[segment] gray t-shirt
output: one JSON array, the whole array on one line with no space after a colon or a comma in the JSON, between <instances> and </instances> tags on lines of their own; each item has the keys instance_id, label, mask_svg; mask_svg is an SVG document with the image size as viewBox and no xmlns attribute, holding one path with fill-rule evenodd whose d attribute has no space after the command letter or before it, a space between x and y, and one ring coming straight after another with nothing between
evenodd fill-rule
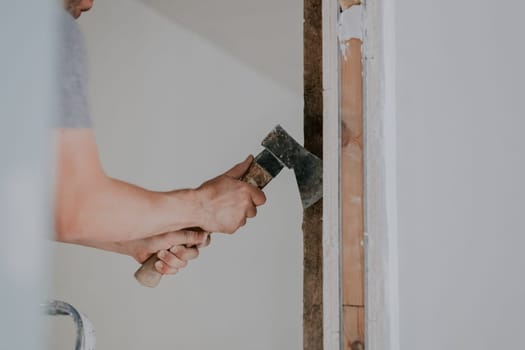
<instances>
[{"instance_id":1,"label":"gray t-shirt","mask_svg":"<svg viewBox=\"0 0 525 350\"><path fill-rule=\"evenodd\" d=\"M72 16L64 10L60 17L59 64L58 70L59 98L59 114L55 125L60 128L87 128L91 127L91 123L87 101L87 62L83 36L77 24Z\"/></svg>"}]
</instances>

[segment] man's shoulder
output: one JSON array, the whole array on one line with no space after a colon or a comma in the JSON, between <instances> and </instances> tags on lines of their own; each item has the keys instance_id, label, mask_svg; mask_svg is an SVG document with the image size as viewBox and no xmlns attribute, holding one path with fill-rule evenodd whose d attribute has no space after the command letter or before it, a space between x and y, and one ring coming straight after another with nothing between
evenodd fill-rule
<instances>
[{"instance_id":1,"label":"man's shoulder","mask_svg":"<svg viewBox=\"0 0 525 350\"><path fill-rule=\"evenodd\" d=\"M87 63L84 40L83 36L78 25L73 17L66 11L61 11L59 26L59 65L58 70L60 86L60 110L57 127L68 128L80 128L91 127L91 122L87 102Z\"/></svg>"},{"instance_id":2,"label":"man's shoulder","mask_svg":"<svg viewBox=\"0 0 525 350\"><path fill-rule=\"evenodd\" d=\"M84 39L81 31L76 21L66 10L60 12L59 25L60 39L60 44L66 48L79 50L84 52Z\"/></svg>"}]
</instances>

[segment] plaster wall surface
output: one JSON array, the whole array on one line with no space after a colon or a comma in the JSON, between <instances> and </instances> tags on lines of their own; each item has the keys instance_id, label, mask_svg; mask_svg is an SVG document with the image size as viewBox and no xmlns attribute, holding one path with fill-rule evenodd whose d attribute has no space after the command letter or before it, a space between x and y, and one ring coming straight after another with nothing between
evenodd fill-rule
<instances>
[{"instance_id":1,"label":"plaster wall surface","mask_svg":"<svg viewBox=\"0 0 525 350\"><path fill-rule=\"evenodd\" d=\"M10 1L3 2L0 14L0 282L0 349L40 349L45 345L47 317L41 315L40 304L48 297L50 254L50 244L46 241L51 235L50 186L51 152L49 127L57 109L54 69L56 58L55 24L58 17L54 1L30 0L26 2ZM19 258L22 251L25 258Z\"/></svg>"},{"instance_id":2,"label":"plaster wall surface","mask_svg":"<svg viewBox=\"0 0 525 350\"><path fill-rule=\"evenodd\" d=\"M395 60L396 64L397 172L399 259L399 308L400 350L464 349L518 349L523 347L523 326L525 322L525 281L523 277L525 236L523 217L525 192L525 140L523 136L525 109L523 95L525 48L522 44L525 27L523 2L507 1L495 4L484 1L460 1L448 4L429 0L399 0L395 7L396 48Z\"/></svg>"},{"instance_id":3,"label":"plaster wall surface","mask_svg":"<svg viewBox=\"0 0 525 350\"><path fill-rule=\"evenodd\" d=\"M97 140L104 166L109 175L155 190L194 187L226 170L249 154L259 153L261 139L279 122L302 143L302 2L295 0L284 5L279 2L231 1L225 3L227 11L210 1L178 1L174 2L114 0L96 2L92 12L83 15L79 22L86 37L90 66L90 99ZM135 350L151 348L200 349L302 349L302 257L301 206L293 175L286 170L266 188L268 202L246 226L233 236L214 235L211 246L201 250L201 256L178 275L164 278L157 290L139 287L132 275L138 265L132 258L81 247L56 244L54 297L69 301L89 316L97 330L98 348ZM51 349L72 349L69 326L65 323L54 326Z\"/></svg>"}]
</instances>

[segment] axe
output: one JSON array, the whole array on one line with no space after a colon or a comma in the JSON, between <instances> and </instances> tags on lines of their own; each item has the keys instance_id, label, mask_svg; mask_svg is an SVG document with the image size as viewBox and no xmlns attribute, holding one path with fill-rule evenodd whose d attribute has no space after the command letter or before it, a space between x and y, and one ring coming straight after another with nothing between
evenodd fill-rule
<instances>
[{"instance_id":1,"label":"axe","mask_svg":"<svg viewBox=\"0 0 525 350\"><path fill-rule=\"evenodd\" d=\"M240 180L263 189L272 179L278 175L284 166L288 168L293 169L299 190L303 208L308 208L322 198L322 177L323 167L321 159L309 152L289 135L282 127L278 125L262 140L262 145L265 149L257 155L245 174L240 179ZM153 288L157 286L161 279L162 275L155 269L154 265L158 259L156 254L152 254L135 273L135 277L139 283L145 286Z\"/></svg>"}]
</instances>

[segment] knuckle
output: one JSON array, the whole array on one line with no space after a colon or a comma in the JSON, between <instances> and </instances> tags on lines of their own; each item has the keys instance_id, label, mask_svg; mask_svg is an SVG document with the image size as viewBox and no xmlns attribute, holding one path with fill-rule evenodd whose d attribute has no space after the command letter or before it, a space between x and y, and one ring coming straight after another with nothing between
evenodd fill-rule
<instances>
[{"instance_id":1,"label":"knuckle","mask_svg":"<svg viewBox=\"0 0 525 350\"><path fill-rule=\"evenodd\" d=\"M176 260L176 256L174 254L167 252L166 253L164 261L169 265L173 265L174 261Z\"/></svg>"},{"instance_id":2,"label":"knuckle","mask_svg":"<svg viewBox=\"0 0 525 350\"><path fill-rule=\"evenodd\" d=\"M161 262L157 262L156 264L156 268L159 273L164 274L171 274L169 273L173 270L166 264Z\"/></svg>"},{"instance_id":3,"label":"knuckle","mask_svg":"<svg viewBox=\"0 0 525 350\"><path fill-rule=\"evenodd\" d=\"M163 251L159 251L158 255L157 253L157 258L162 261L166 263L169 263L169 256L172 255L167 252L167 251L161 250Z\"/></svg>"},{"instance_id":4,"label":"knuckle","mask_svg":"<svg viewBox=\"0 0 525 350\"><path fill-rule=\"evenodd\" d=\"M176 259L177 258L180 256L182 256L184 253L185 249L186 248L182 247L181 248L174 252L175 251L171 251L171 256Z\"/></svg>"},{"instance_id":5,"label":"knuckle","mask_svg":"<svg viewBox=\"0 0 525 350\"><path fill-rule=\"evenodd\" d=\"M254 197L254 204L256 204L258 206L263 205L266 201L266 196L263 191L258 191L258 192Z\"/></svg>"},{"instance_id":6,"label":"knuckle","mask_svg":"<svg viewBox=\"0 0 525 350\"><path fill-rule=\"evenodd\" d=\"M240 222L239 227L241 227L245 226L247 222L246 217L244 217Z\"/></svg>"},{"instance_id":7,"label":"knuckle","mask_svg":"<svg viewBox=\"0 0 525 350\"><path fill-rule=\"evenodd\" d=\"M248 198L244 198L242 202L243 209L244 208L250 208L252 205L252 201Z\"/></svg>"}]
</instances>

